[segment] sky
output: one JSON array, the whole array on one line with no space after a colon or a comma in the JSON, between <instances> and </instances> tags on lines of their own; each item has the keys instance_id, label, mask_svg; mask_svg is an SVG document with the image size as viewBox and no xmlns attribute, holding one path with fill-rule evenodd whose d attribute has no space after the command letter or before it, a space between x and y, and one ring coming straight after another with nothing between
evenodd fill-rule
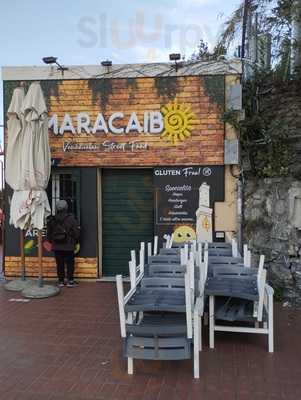
<instances>
[{"instance_id":1,"label":"sky","mask_svg":"<svg viewBox=\"0 0 301 400\"><path fill-rule=\"evenodd\" d=\"M59 62L65 65L95 65L108 58L114 63L155 62L169 61L169 53L176 52L187 58L195 51L201 37L212 48L216 42L217 36L225 17L229 16L240 0L129 0L125 1L111 0L106 2L97 0L53 0L48 2L36 0L0 0L0 66L42 65L42 56L57 56ZM1 80L0 85L0 125L3 125L2 84ZM0 143L2 146L2 130L0 126Z\"/></svg>"}]
</instances>

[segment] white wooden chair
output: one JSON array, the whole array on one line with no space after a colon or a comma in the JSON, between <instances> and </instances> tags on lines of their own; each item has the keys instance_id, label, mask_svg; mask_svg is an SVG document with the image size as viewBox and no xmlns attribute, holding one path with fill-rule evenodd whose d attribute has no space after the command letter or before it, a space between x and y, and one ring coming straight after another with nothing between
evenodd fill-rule
<instances>
[{"instance_id":1,"label":"white wooden chair","mask_svg":"<svg viewBox=\"0 0 301 400\"><path fill-rule=\"evenodd\" d=\"M129 273L130 279L131 289L135 289L136 287L141 281L144 275L145 261L145 243L141 242L140 246L139 255L139 263L137 266L136 252L135 250L131 250L130 255L131 253L131 258L129 262Z\"/></svg>"},{"instance_id":2,"label":"white wooden chair","mask_svg":"<svg viewBox=\"0 0 301 400\"><path fill-rule=\"evenodd\" d=\"M199 379L199 351L201 332L201 326L202 300L199 296L194 300L194 258L191 256L187 265L187 271L184 276L185 288L185 306L186 310L185 321L185 342L182 329L178 322L174 324L172 320L170 324L168 318L160 320L160 324L153 325L154 321L149 322L149 316L145 317L146 321L144 324L142 317L135 321L132 314L126 315L125 307L131 297L135 294L136 288L131 288L128 293L124 296L123 284L121 275L116 276L119 313L121 336L127 344L125 346L127 350L126 356L128 361L128 373L133 374L133 358L160 359L177 359L186 358L190 351L190 347L189 343L193 342L194 377ZM154 340L150 337L154 332L148 334L147 328L151 331L158 329L157 342L156 351L153 350L154 344ZM164 331L164 337L158 339L158 335ZM182 334L177 337L177 333L179 329ZM160 344L166 346L161 351ZM172 334L168 338L168 332ZM138 336L134 335L137 331Z\"/></svg>"},{"instance_id":3,"label":"white wooden chair","mask_svg":"<svg viewBox=\"0 0 301 400\"><path fill-rule=\"evenodd\" d=\"M266 282L266 271L264 268L264 256L261 255L257 275L257 283L259 298L259 300L254 302L249 301L249 303L243 303L244 308L244 312L248 310L247 314L237 314L237 322L249 322L254 324L254 327L250 326L250 327L238 325L233 326L217 325L215 321L217 319L222 320L224 316L216 311L215 296L209 295L209 338L210 348L214 348L214 338L215 332L234 332L249 333L264 334L268 336L268 348L269 352L274 352L273 309L273 290ZM246 305L250 305L249 311Z\"/></svg>"},{"instance_id":4,"label":"white wooden chair","mask_svg":"<svg viewBox=\"0 0 301 400\"><path fill-rule=\"evenodd\" d=\"M148 257L153 256L158 254L158 236L154 236L154 240L152 245L152 242L148 242L147 249L147 253Z\"/></svg>"},{"instance_id":5,"label":"white wooden chair","mask_svg":"<svg viewBox=\"0 0 301 400\"><path fill-rule=\"evenodd\" d=\"M244 266L250 268L251 268L251 252L248 248L248 246L249 245L245 244L244 243L243 250Z\"/></svg>"}]
</instances>

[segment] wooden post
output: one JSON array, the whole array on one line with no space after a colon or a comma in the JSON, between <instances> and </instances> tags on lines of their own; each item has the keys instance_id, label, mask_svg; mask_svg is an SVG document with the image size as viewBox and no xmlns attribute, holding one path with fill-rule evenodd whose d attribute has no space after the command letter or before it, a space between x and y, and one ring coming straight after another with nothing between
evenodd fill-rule
<instances>
[{"instance_id":1,"label":"wooden post","mask_svg":"<svg viewBox=\"0 0 301 400\"><path fill-rule=\"evenodd\" d=\"M24 243L24 230L21 229L20 232L20 247L21 265L21 279L24 281L26 279L25 268L25 260Z\"/></svg>"},{"instance_id":2,"label":"wooden post","mask_svg":"<svg viewBox=\"0 0 301 400\"><path fill-rule=\"evenodd\" d=\"M41 287L43 286L43 277L42 252L43 252L42 247L42 230L38 230L38 255L39 273L38 286Z\"/></svg>"}]
</instances>

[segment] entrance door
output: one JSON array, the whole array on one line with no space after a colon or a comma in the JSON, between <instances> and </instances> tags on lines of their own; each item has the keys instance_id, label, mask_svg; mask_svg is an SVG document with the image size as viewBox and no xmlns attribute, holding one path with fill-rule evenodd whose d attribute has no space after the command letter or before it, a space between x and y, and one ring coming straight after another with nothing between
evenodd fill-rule
<instances>
[{"instance_id":1,"label":"entrance door","mask_svg":"<svg viewBox=\"0 0 301 400\"><path fill-rule=\"evenodd\" d=\"M153 240L154 230L154 224L153 177L151 169L139 169L135 170L121 169L116 169L108 170L104 169L102 177L102 241L103 247L102 272L104 276L113 276L117 274L128 275L128 263L130 259L130 250L137 250L137 258L140 242L147 242Z\"/></svg>"}]
</instances>

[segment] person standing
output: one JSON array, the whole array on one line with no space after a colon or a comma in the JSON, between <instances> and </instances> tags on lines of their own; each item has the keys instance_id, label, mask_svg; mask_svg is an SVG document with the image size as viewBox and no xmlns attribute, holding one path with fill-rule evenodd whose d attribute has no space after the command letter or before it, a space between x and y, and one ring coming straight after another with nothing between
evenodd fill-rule
<instances>
[{"instance_id":1,"label":"person standing","mask_svg":"<svg viewBox=\"0 0 301 400\"><path fill-rule=\"evenodd\" d=\"M65 264L67 269L67 287L73 287L78 284L74 280L74 266L75 262L74 255L75 246L79 239L80 233L79 225L73 214L68 212L68 203L64 200L59 200L56 205L56 215L49 217L47 225L47 237L52 246L52 251L54 252L57 266L58 284L61 287L65 286Z\"/></svg>"}]
</instances>

